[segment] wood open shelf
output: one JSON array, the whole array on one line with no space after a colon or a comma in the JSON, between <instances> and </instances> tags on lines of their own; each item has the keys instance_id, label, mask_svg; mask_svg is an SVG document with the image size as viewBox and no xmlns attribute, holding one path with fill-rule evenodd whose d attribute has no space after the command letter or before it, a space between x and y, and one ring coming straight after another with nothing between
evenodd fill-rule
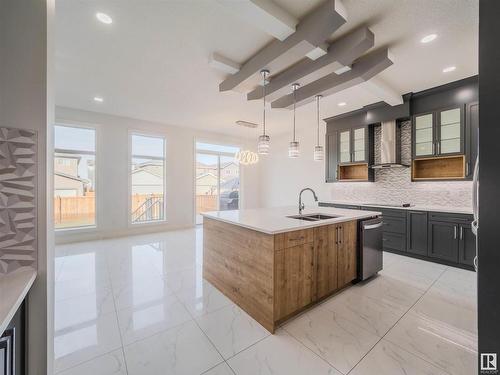
<instances>
[{"instance_id":1,"label":"wood open shelf","mask_svg":"<svg viewBox=\"0 0 500 375\"><path fill-rule=\"evenodd\" d=\"M338 181L349 181L353 182L362 181L368 181L368 163L359 163L361 164L356 164L338 165Z\"/></svg>"},{"instance_id":2,"label":"wood open shelf","mask_svg":"<svg viewBox=\"0 0 500 375\"><path fill-rule=\"evenodd\" d=\"M412 178L414 181L423 180L450 180L465 179L465 155L459 155L457 156L453 156L437 157L417 159L413 160L412 171Z\"/></svg>"}]
</instances>

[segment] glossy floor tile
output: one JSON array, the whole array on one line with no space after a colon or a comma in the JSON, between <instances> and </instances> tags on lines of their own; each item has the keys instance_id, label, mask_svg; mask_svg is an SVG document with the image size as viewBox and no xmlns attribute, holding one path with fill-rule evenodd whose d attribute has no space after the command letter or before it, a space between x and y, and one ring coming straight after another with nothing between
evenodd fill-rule
<instances>
[{"instance_id":1,"label":"glossy floor tile","mask_svg":"<svg viewBox=\"0 0 500 375\"><path fill-rule=\"evenodd\" d=\"M132 375L184 374L182 375L200 374L220 363L224 360L193 320L184 324L162 332L158 334L124 347L128 373Z\"/></svg>"},{"instance_id":2,"label":"glossy floor tile","mask_svg":"<svg viewBox=\"0 0 500 375\"><path fill-rule=\"evenodd\" d=\"M477 355L476 273L388 253L384 253L384 270L376 277L347 288L284 324L273 336L203 278L202 229L193 229L63 245L56 248L55 271L55 370L58 375L139 375L159 374L214 375L242 375L247 374L298 375L327 374L331 375L404 374L418 375L475 374Z\"/></svg>"},{"instance_id":3,"label":"glossy floor tile","mask_svg":"<svg viewBox=\"0 0 500 375\"><path fill-rule=\"evenodd\" d=\"M252 318L237 306L233 304L220 309L197 318L197 322L224 358L227 359L231 357L255 343L271 334Z\"/></svg>"}]
</instances>

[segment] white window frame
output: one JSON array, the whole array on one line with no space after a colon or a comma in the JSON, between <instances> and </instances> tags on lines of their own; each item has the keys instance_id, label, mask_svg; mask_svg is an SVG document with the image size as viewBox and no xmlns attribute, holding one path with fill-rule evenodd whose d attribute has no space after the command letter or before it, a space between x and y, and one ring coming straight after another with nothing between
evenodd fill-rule
<instances>
[{"instance_id":1,"label":"white window frame","mask_svg":"<svg viewBox=\"0 0 500 375\"><path fill-rule=\"evenodd\" d=\"M197 155L198 154L197 143L203 143L224 146L237 147L241 150L243 149L243 145L239 142L230 142L204 138L194 137L193 142L193 206L193 218L192 218L194 225L198 225L196 221L197 217L196 208L196 177ZM239 191L239 210L244 209L244 172L244 168L241 168L241 164L238 163L240 184ZM213 151L200 150L200 153L209 155L234 157L235 154ZM219 175L217 184L218 194L217 208L220 210L220 177ZM218 161L218 172L220 175L220 161Z\"/></svg>"},{"instance_id":2,"label":"white window frame","mask_svg":"<svg viewBox=\"0 0 500 375\"><path fill-rule=\"evenodd\" d=\"M167 135L159 132L150 132L142 130L129 130L128 133L128 185L128 202L127 207L128 223L128 227L136 227L163 224L167 223L167 198L168 194L167 187ZM132 160L133 156L132 151L132 137L133 135L163 139L163 191L163 206L164 218L161 220L148 221L137 223L132 223L132 172Z\"/></svg>"},{"instance_id":3,"label":"white window frame","mask_svg":"<svg viewBox=\"0 0 500 375\"><path fill-rule=\"evenodd\" d=\"M62 121L55 121L54 126L63 127L86 129L94 130L94 159L95 163L94 168L95 168L94 175L95 181L94 194L95 198L94 202L95 206L95 213L94 224L84 226L61 228L56 228L54 222L54 231L59 235L63 235L64 233L83 232L94 232L100 228L102 215L101 214L102 207L101 200L101 191L100 184L102 177L100 174L100 152L101 146L100 142L101 136L100 137L101 130L99 125L74 121L60 120ZM58 149L55 146L55 134L54 136L53 159ZM54 199L55 186L53 186L51 193L52 199ZM78 153L71 150L62 150L68 153ZM55 171L53 171L52 176L53 180L55 177Z\"/></svg>"}]
</instances>

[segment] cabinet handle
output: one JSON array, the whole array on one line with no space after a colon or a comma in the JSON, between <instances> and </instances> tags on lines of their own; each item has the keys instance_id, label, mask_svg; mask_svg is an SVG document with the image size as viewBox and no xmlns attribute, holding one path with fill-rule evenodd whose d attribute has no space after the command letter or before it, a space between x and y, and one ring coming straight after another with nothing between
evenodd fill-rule
<instances>
[{"instance_id":1,"label":"cabinet handle","mask_svg":"<svg viewBox=\"0 0 500 375\"><path fill-rule=\"evenodd\" d=\"M336 236L335 237L335 243L336 245L340 242L338 242L339 240L338 227L335 227Z\"/></svg>"},{"instance_id":2,"label":"cabinet handle","mask_svg":"<svg viewBox=\"0 0 500 375\"><path fill-rule=\"evenodd\" d=\"M437 141L437 153L439 156L440 152L440 141Z\"/></svg>"},{"instance_id":3,"label":"cabinet handle","mask_svg":"<svg viewBox=\"0 0 500 375\"><path fill-rule=\"evenodd\" d=\"M435 142L433 142L432 145L432 153L434 156L435 152Z\"/></svg>"},{"instance_id":4,"label":"cabinet handle","mask_svg":"<svg viewBox=\"0 0 500 375\"><path fill-rule=\"evenodd\" d=\"M469 162L467 162L465 168L466 166L465 170L466 169L465 175L468 176L469 174Z\"/></svg>"},{"instance_id":5,"label":"cabinet handle","mask_svg":"<svg viewBox=\"0 0 500 375\"><path fill-rule=\"evenodd\" d=\"M454 239L457 239L457 227L455 224L454 229Z\"/></svg>"},{"instance_id":6,"label":"cabinet handle","mask_svg":"<svg viewBox=\"0 0 500 375\"><path fill-rule=\"evenodd\" d=\"M460 240L463 240L463 228L464 227L460 226Z\"/></svg>"},{"instance_id":7,"label":"cabinet handle","mask_svg":"<svg viewBox=\"0 0 500 375\"><path fill-rule=\"evenodd\" d=\"M305 239L305 237L303 236L299 236L301 237L291 238L287 239L290 241L300 241Z\"/></svg>"}]
</instances>

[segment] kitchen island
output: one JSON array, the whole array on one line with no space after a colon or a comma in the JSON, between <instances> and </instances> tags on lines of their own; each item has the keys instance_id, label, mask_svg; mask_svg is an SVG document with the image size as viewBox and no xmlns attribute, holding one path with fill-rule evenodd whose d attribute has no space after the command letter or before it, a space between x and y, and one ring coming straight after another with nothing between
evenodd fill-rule
<instances>
[{"instance_id":1,"label":"kitchen island","mask_svg":"<svg viewBox=\"0 0 500 375\"><path fill-rule=\"evenodd\" d=\"M301 219L289 217L298 215L297 208L291 207L280 208L209 212L204 214L203 236L203 277L218 289L273 334L279 324L308 307L320 301L350 284L357 276L358 221L378 216L381 212L321 207L303 210ZM311 219L309 215L317 216Z\"/></svg>"}]
</instances>

